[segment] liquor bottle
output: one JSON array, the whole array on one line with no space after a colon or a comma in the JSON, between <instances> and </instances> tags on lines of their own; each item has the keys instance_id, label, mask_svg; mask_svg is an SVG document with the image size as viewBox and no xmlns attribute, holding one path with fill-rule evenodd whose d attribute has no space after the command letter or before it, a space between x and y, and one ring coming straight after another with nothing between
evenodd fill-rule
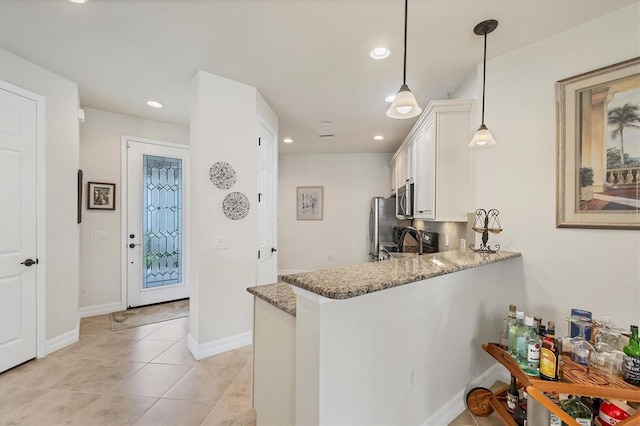
<instances>
[{"instance_id":1,"label":"liquor bottle","mask_svg":"<svg viewBox=\"0 0 640 426\"><path fill-rule=\"evenodd\" d=\"M560 407L577 422L580 426L591 426L593 421L591 409L581 402L579 398L570 395L569 399L560 402Z\"/></svg>"},{"instance_id":2,"label":"liquor bottle","mask_svg":"<svg viewBox=\"0 0 640 426\"><path fill-rule=\"evenodd\" d=\"M516 407L514 415L514 419L519 426L525 426L527 423L527 399L528 395L524 387L522 390L522 398L520 398Z\"/></svg>"},{"instance_id":3,"label":"liquor bottle","mask_svg":"<svg viewBox=\"0 0 640 426\"><path fill-rule=\"evenodd\" d=\"M517 341L518 332L524 330L524 311L516 311L516 322L510 327L509 332L509 343L508 352L512 357L517 358L518 339Z\"/></svg>"},{"instance_id":4,"label":"liquor bottle","mask_svg":"<svg viewBox=\"0 0 640 426\"><path fill-rule=\"evenodd\" d=\"M547 333L541 347L540 354L540 377L545 380L557 381L559 377L559 365L560 353L557 340L555 338L555 323L552 321L548 321Z\"/></svg>"},{"instance_id":5,"label":"liquor bottle","mask_svg":"<svg viewBox=\"0 0 640 426\"><path fill-rule=\"evenodd\" d=\"M638 334L638 325L631 325L630 329L631 331L631 336L628 345L623 348L624 355L622 365L622 375L624 380L629 383L640 387L640 344Z\"/></svg>"},{"instance_id":6,"label":"liquor bottle","mask_svg":"<svg viewBox=\"0 0 640 426\"><path fill-rule=\"evenodd\" d=\"M514 305L509 305L509 310L508 317L503 320L503 326L500 337L500 344L503 348L508 350L509 344L509 333L510 327L514 322L515 324L516 306Z\"/></svg>"},{"instance_id":7,"label":"liquor bottle","mask_svg":"<svg viewBox=\"0 0 640 426\"><path fill-rule=\"evenodd\" d=\"M539 317L535 317L534 315L533 319L534 323L534 328L537 335L540 335L540 327L542 324L542 319Z\"/></svg>"},{"instance_id":8,"label":"liquor bottle","mask_svg":"<svg viewBox=\"0 0 640 426\"><path fill-rule=\"evenodd\" d=\"M506 398L507 406L507 410L513 414L518 403L519 394L516 382L516 377L512 375L511 378L511 382L509 387L507 391L507 400Z\"/></svg>"},{"instance_id":9,"label":"liquor bottle","mask_svg":"<svg viewBox=\"0 0 640 426\"><path fill-rule=\"evenodd\" d=\"M517 335L518 351L517 362L526 374L535 377L539 376L539 372L540 350L541 342L535 330L534 321L533 317L526 316L525 321L525 328Z\"/></svg>"}]
</instances>

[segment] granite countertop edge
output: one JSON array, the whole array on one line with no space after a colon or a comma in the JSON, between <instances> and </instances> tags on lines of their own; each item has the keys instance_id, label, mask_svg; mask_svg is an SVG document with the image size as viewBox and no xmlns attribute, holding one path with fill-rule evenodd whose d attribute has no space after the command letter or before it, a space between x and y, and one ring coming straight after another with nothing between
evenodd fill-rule
<instances>
[{"instance_id":1,"label":"granite countertop edge","mask_svg":"<svg viewBox=\"0 0 640 426\"><path fill-rule=\"evenodd\" d=\"M458 250L431 254L407 256L388 260L301 273L283 276L282 281L330 299L347 299L423 280L514 258L521 257L521 253L516 252L480 253Z\"/></svg>"},{"instance_id":2,"label":"granite countertop edge","mask_svg":"<svg viewBox=\"0 0 640 426\"><path fill-rule=\"evenodd\" d=\"M272 305L290 315L296 317L296 296L289 284L278 282L279 283L256 286L247 288L248 292Z\"/></svg>"}]
</instances>

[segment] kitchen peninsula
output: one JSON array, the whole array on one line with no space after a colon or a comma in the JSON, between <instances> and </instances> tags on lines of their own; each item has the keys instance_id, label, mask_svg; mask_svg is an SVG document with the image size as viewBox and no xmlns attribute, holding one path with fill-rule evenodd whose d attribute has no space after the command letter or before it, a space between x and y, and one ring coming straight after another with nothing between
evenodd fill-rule
<instances>
[{"instance_id":1,"label":"kitchen peninsula","mask_svg":"<svg viewBox=\"0 0 640 426\"><path fill-rule=\"evenodd\" d=\"M525 304L522 258L519 253L478 254L468 251L450 251L425 255L407 255L391 260L283 276L284 283L248 288L255 297L254 333L254 406L259 424L438 424L450 420L464 408L463 395L471 383L489 385L496 379L495 363L481 350L482 343L498 340L501 322L509 304Z\"/></svg>"}]
</instances>

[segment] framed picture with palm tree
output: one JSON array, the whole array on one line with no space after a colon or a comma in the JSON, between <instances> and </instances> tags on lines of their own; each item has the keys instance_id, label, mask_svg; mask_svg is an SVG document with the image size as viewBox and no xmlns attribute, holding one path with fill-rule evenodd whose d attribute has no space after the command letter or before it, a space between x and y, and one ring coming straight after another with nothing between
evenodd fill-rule
<instances>
[{"instance_id":1,"label":"framed picture with palm tree","mask_svg":"<svg viewBox=\"0 0 640 426\"><path fill-rule=\"evenodd\" d=\"M623 229L640 230L640 57L629 60L556 82L557 132L557 202L556 227Z\"/></svg>"}]
</instances>

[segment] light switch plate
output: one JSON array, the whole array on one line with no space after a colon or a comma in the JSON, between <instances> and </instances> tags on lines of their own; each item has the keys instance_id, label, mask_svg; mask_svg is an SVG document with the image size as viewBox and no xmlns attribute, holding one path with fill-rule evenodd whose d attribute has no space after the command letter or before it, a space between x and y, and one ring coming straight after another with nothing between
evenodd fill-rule
<instances>
[{"instance_id":1,"label":"light switch plate","mask_svg":"<svg viewBox=\"0 0 640 426\"><path fill-rule=\"evenodd\" d=\"M213 239L212 249L216 250L225 249L229 249L230 247L230 237L228 236L214 236Z\"/></svg>"},{"instance_id":2,"label":"light switch plate","mask_svg":"<svg viewBox=\"0 0 640 426\"><path fill-rule=\"evenodd\" d=\"M94 239L97 240L106 240L107 238L107 231L102 230L100 231L95 231L94 234Z\"/></svg>"}]
</instances>

